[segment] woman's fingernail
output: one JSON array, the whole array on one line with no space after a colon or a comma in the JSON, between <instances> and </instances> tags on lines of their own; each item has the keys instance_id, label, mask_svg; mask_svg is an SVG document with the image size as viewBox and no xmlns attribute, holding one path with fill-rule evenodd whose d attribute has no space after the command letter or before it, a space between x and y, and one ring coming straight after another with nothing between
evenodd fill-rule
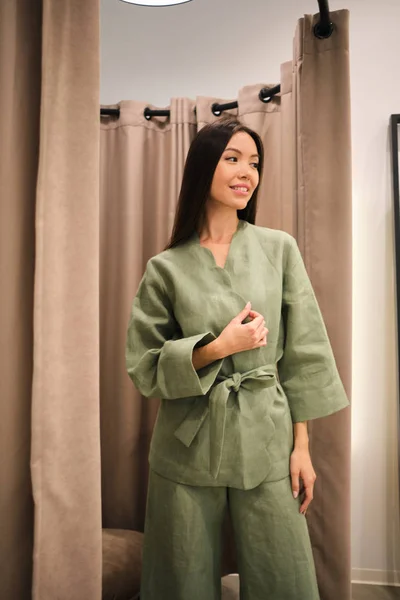
<instances>
[{"instance_id":1,"label":"woman's fingernail","mask_svg":"<svg viewBox=\"0 0 400 600\"><path fill-rule=\"evenodd\" d=\"M298 497L298 493L299 492L295 491L293 493L294 498L296 499Z\"/></svg>"}]
</instances>

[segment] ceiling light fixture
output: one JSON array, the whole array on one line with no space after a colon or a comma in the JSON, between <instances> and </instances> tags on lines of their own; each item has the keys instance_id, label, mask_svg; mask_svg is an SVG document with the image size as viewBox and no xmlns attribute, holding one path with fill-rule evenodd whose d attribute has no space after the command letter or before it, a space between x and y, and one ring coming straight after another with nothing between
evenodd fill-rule
<instances>
[{"instance_id":1,"label":"ceiling light fixture","mask_svg":"<svg viewBox=\"0 0 400 600\"><path fill-rule=\"evenodd\" d=\"M120 0L123 2L130 4L141 6L156 7L177 5L187 3L193 0Z\"/></svg>"}]
</instances>

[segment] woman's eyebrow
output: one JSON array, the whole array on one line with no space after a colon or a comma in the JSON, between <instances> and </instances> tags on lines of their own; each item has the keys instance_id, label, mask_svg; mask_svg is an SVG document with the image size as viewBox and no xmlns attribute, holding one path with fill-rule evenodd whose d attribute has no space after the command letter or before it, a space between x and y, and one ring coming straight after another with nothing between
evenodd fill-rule
<instances>
[{"instance_id":1,"label":"woman's eyebrow","mask_svg":"<svg viewBox=\"0 0 400 600\"><path fill-rule=\"evenodd\" d=\"M242 154L243 153L239 150L235 148L231 147L230 148L226 148L225 151L225 152L229 150L232 151L236 152L240 154ZM261 157L257 154L253 154L252 156L251 154L251 157L255 157L259 158Z\"/></svg>"}]
</instances>

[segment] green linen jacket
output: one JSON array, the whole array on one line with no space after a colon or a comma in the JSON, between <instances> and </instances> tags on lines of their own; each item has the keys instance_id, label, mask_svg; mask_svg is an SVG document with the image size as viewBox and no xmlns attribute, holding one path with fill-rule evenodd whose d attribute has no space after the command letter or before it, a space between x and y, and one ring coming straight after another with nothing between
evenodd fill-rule
<instances>
[{"instance_id":1,"label":"green linen jacket","mask_svg":"<svg viewBox=\"0 0 400 600\"><path fill-rule=\"evenodd\" d=\"M149 260L133 303L127 332L126 355L127 372L142 395L161 399L151 443L149 459L151 468L166 478L189 485L234 487L249 490L264 481L278 480L289 475L290 455L293 449L293 424L329 415L346 407L349 403L339 375L323 319L295 239L285 232L262 227L240 220L232 239L224 268L218 267L211 251L201 244L197 233L180 245L160 253ZM196 371L192 363L193 349L215 340L225 327L248 303L265 318L268 331L267 346L233 354Z\"/></svg>"}]
</instances>

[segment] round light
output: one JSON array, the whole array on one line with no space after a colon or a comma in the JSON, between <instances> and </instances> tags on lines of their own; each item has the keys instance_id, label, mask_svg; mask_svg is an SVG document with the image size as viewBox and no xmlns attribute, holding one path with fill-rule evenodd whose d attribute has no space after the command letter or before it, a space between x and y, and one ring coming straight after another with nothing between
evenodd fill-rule
<instances>
[{"instance_id":1,"label":"round light","mask_svg":"<svg viewBox=\"0 0 400 600\"><path fill-rule=\"evenodd\" d=\"M193 0L120 0L123 2L136 5L143 6L155 7L166 6L170 6L187 3Z\"/></svg>"}]
</instances>

